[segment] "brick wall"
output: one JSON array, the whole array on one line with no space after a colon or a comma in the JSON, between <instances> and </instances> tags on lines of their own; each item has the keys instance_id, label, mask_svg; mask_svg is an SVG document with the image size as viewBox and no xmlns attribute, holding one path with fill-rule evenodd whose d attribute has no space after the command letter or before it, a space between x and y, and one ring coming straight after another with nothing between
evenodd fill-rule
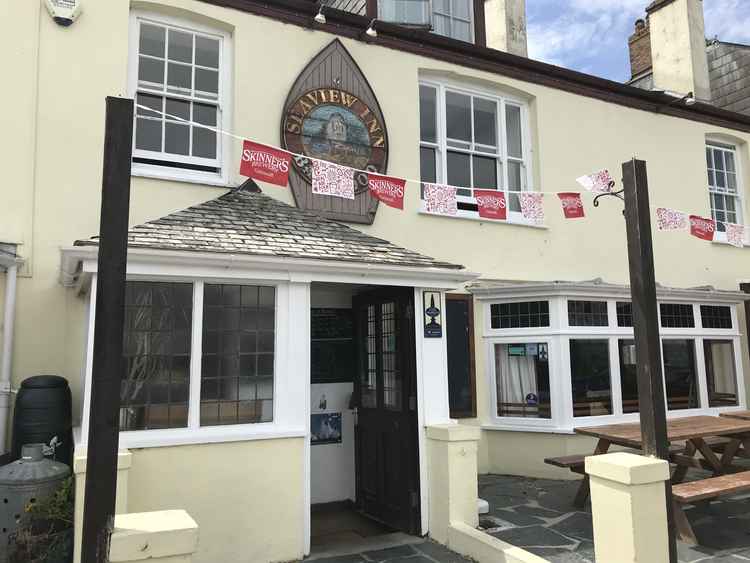
<instances>
[{"instance_id":1,"label":"brick wall","mask_svg":"<svg viewBox=\"0 0 750 563\"><path fill-rule=\"evenodd\" d=\"M649 26L646 20L640 19L635 22L635 30L633 34L629 39L629 43L631 74L634 78L652 67L652 58Z\"/></svg>"}]
</instances>

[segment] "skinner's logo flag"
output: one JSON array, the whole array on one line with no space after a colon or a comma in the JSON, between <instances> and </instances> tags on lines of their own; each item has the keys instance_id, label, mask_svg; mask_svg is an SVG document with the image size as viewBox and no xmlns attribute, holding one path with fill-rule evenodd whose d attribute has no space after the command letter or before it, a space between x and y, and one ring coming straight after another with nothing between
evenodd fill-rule
<instances>
[{"instance_id":1,"label":"skinner's logo flag","mask_svg":"<svg viewBox=\"0 0 750 563\"><path fill-rule=\"evenodd\" d=\"M372 173L368 173L368 187L372 196L389 206L398 209L403 210L404 197L406 180Z\"/></svg>"},{"instance_id":2,"label":"skinner's logo flag","mask_svg":"<svg viewBox=\"0 0 750 563\"><path fill-rule=\"evenodd\" d=\"M584 209L580 193L574 192L568 192L566 193L559 193L557 194L560 199L565 217L569 219L576 218L584 218Z\"/></svg>"},{"instance_id":3,"label":"skinner's logo flag","mask_svg":"<svg viewBox=\"0 0 750 563\"><path fill-rule=\"evenodd\" d=\"M505 194L504 192L495 190L474 190L474 195L478 205L478 212L480 217L489 219L502 220L507 220L507 208Z\"/></svg>"},{"instance_id":4,"label":"skinner's logo flag","mask_svg":"<svg viewBox=\"0 0 750 563\"><path fill-rule=\"evenodd\" d=\"M713 219L709 219L694 215L690 215L689 218L691 235L703 240L712 241L714 237L715 227L715 222Z\"/></svg>"},{"instance_id":5,"label":"skinner's logo flag","mask_svg":"<svg viewBox=\"0 0 750 563\"><path fill-rule=\"evenodd\" d=\"M244 140L240 170L241 175L280 186L287 186L291 162L291 155L285 151L250 141Z\"/></svg>"}]
</instances>

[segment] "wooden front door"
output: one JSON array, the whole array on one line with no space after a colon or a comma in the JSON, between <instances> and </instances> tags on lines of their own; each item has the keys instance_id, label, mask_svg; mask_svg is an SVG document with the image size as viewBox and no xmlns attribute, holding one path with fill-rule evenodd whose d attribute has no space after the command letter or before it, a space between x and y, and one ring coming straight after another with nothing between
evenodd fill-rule
<instances>
[{"instance_id":1,"label":"wooden front door","mask_svg":"<svg viewBox=\"0 0 750 563\"><path fill-rule=\"evenodd\" d=\"M355 298L354 303L358 356L355 395L357 407L356 428L356 492L358 509L364 514L396 529L415 534L420 533L419 490L419 461L417 413L414 304L412 288L390 288L385 290L360 295Z\"/></svg>"}]
</instances>

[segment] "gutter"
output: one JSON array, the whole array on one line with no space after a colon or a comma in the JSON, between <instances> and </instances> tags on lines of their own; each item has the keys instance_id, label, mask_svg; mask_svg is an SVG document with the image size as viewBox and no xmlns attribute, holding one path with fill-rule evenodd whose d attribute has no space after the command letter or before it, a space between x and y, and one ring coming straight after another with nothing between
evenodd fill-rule
<instances>
[{"instance_id":1,"label":"gutter","mask_svg":"<svg viewBox=\"0 0 750 563\"><path fill-rule=\"evenodd\" d=\"M18 268L22 261L15 256L8 256L0 254L0 266L5 268L6 276L3 327L2 360L0 367L0 453L7 452L6 443L10 405L12 356L16 300L16 292Z\"/></svg>"},{"instance_id":2,"label":"gutter","mask_svg":"<svg viewBox=\"0 0 750 563\"><path fill-rule=\"evenodd\" d=\"M343 276L354 278L363 283L374 278L401 278L421 283L423 287L452 288L478 278L479 274L461 268L409 266L373 263L336 261L260 255L201 252L182 250L165 250L131 247L128 251L128 274L140 276L139 266L155 266L164 272L171 270L176 274L179 269L213 268L228 271L246 271L282 273L291 281L301 282L332 281L334 277ZM80 282L80 278L96 273L98 246L71 246L61 248L61 284L71 288Z\"/></svg>"},{"instance_id":3,"label":"gutter","mask_svg":"<svg viewBox=\"0 0 750 563\"><path fill-rule=\"evenodd\" d=\"M709 124L750 133L750 117L701 102L691 106L674 106L674 96L656 91L650 91L591 75L428 32L385 22L378 21L376 39L365 35L364 31L369 25L371 18L327 7L325 11L327 23L319 24L312 21L318 10L319 4L308 0L200 0L204 3L237 10L316 31L324 32L377 46L414 54L445 62L547 87L623 106Z\"/></svg>"}]
</instances>

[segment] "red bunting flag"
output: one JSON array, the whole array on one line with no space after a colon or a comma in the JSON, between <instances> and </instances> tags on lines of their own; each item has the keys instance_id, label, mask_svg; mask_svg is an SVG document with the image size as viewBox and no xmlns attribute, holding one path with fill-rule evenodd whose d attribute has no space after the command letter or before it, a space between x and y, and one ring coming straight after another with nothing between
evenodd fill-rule
<instances>
[{"instance_id":1,"label":"red bunting flag","mask_svg":"<svg viewBox=\"0 0 750 563\"><path fill-rule=\"evenodd\" d=\"M561 201L564 214L567 219L582 218L585 216L584 209L580 193L574 192L565 192L557 194Z\"/></svg>"},{"instance_id":2,"label":"red bunting flag","mask_svg":"<svg viewBox=\"0 0 750 563\"><path fill-rule=\"evenodd\" d=\"M478 205L478 212L480 217L488 219L501 220L507 220L507 207L506 203L505 192L496 190L474 190L474 195Z\"/></svg>"},{"instance_id":3,"label":"red bunting flag","mask_svg":"<svg viewBox=\"0 0 750 563\"><path fill-rule=\"evenodd\" d=\"M287 186L291 162L291 153L276 148L245 140L243 146L240 170L241 175L280 186Z\"/></svg>"},{"instance_id":4,"label":"red bunting flag","mask_svg":"<svg viewBox=\"0 0 750 563\"><path fill-rule=\"evenodd\" d=\"M398 209L403 210L403 206L406 180L372 173L368 173L368 187L372 196L389 206Z\"/></svg>"},{"instance_id":5,"label":"red bunting flag","mask_svg":"<svg viewBox=\"0 0 750 563\"><path fill-rule=\"evenodd\" d=\"M715 229L715 220L694 215L690 215L689 219L690 225L690 234L703 240L712 241L714 237Z\"/></svg>"}]
</instances>

